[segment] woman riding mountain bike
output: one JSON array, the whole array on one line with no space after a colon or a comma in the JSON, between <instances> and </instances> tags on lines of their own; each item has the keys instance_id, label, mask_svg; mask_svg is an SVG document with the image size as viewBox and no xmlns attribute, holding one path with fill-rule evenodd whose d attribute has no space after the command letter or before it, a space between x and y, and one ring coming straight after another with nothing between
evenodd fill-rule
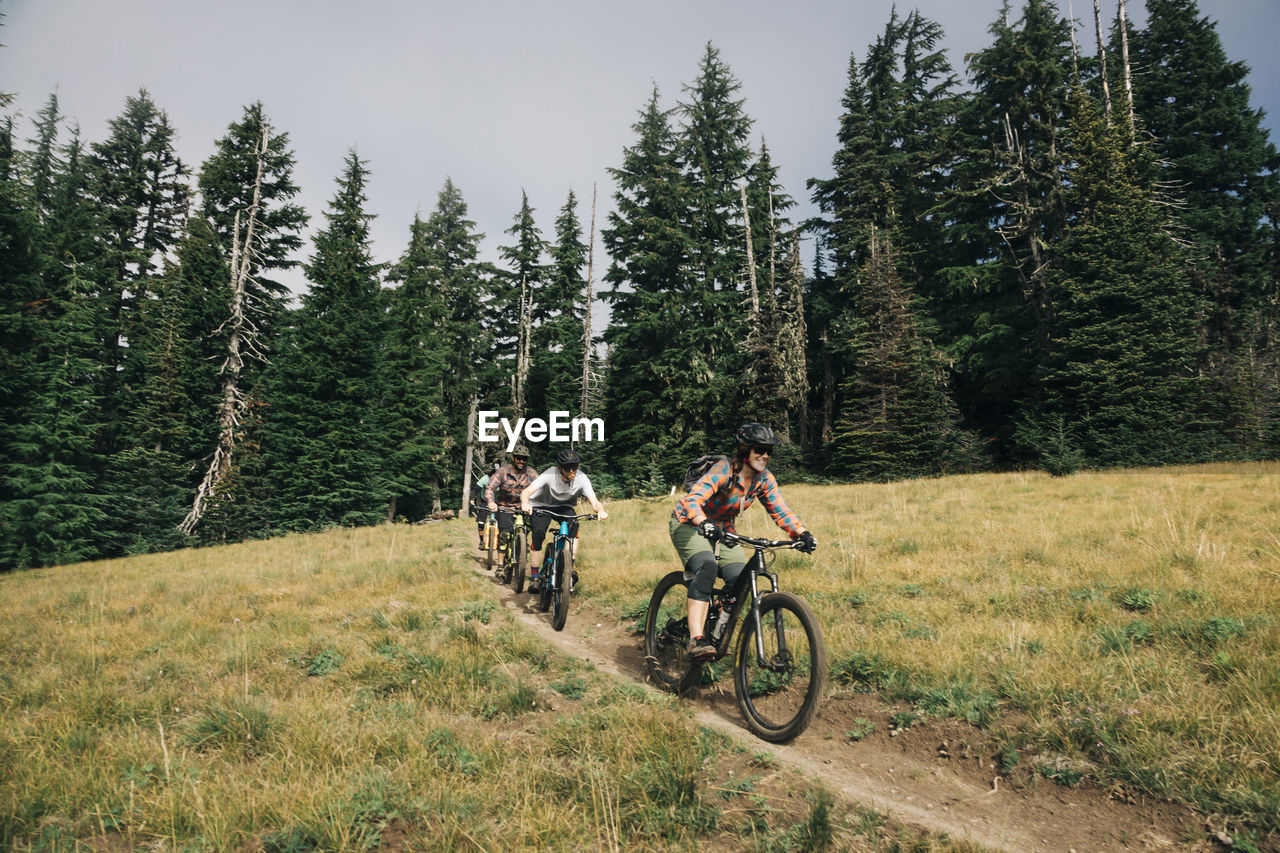
<instances>
[{"instance_id":1,"label":"woman riding mountain bike","mask_svg":"<svg viewBox=\"0 0 1280 853\"><path fill-rule=\"evenodd\" d=\"M542 562L540 554L551 518L547 512L570 517L576 513L576 504L580 497L585 497L600 520L608 519L608 514L598 500L585 472L580 471L581 459L575 451L565 450L557 454L556 464L534 479L520 494L520 507L527 515L537 509L545 512L533 514L530 562L533 573L530 580L529 593L539 592L541 580L538 574ZM572 551L576 558L578 521L570 523L569 534L572 538Z\"/></svg>"},{"instance_id":2,"label":"woman riding mountain bike","mask_svg":"<svg viewBox=\"0 0 1280 853\"><path fill-rule=\"evenodd\" d=\"M718 562L714 546L722 530L735 534L734 520L758 498L778 526L796 542L795 548L807 553L817 548L817 541L783 500L776 479L766 467L777 440L774 431L767 425L753 422L742 425L733 435L736 448L733 458L715 464L692 485L688 494L679 501L669 523L670 536L686 573L691 577L687 601L690 659L711 660L716 654L716 645L703 636L712 592L718 573L730 586L746 566L746 557L740 545L722 546Z\"/></svg>"}]
</instances>

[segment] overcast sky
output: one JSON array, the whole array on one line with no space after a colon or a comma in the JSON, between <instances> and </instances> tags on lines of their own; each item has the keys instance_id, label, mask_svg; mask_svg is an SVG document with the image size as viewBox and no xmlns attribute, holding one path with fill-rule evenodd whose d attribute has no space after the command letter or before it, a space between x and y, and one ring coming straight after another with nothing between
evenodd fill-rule
<instances>
[{"instance_id":1,"label":"overcast sky","mask_svg":"<svg viewBox=\"0 0 1280 853\"><path fill-rule=\"evenodd\" d=\"M30 119L55 90L63 112L80 125L85 141L101 141L128 97L145 87L177 130L179 154L194 172L245 105L260 100L276 128L289 134L297 162L295 177L314 229L321 225L347 150L354 147L371 171L368 193L376 259L391 262L403 252L414 212L430 213L447 176L459 187L482 234L484 257L493 261L526 191L544 237L554 237L553 220L572 188L587 236L593 185L599 187L601 228L614 189L607 172L636 139L632 126L656 85L665 106L673 106L696 76L706 43L713 42L738 80L756 139L765 138L785 189L802 203L795 218L812 214L804 181L828 176L850 53L861 58L888 19L893 0L650 0L641 4L604 0L213 0L0 0L0 91L17 93L19 139L31 137ZM1248 62L1255 106L1265 109L1274 142L1280 108L1280 65L1274 56L1280 0L1199 0L1202 12L1215 21L1229 58ZM951 63L963 77L964 54L987 47L1000 0L922 0L898 3L942 24ZM1076 17L1088 16L1078 35L1083 51L1094 50L1091 0L1072 0ZM1141 0L1130 0L1130 16L1145 21ZM1104 16L1114 16L1115 0L1103 0ZM606 263L597 248L596 282Z\"/></svg>"}]
</instances>

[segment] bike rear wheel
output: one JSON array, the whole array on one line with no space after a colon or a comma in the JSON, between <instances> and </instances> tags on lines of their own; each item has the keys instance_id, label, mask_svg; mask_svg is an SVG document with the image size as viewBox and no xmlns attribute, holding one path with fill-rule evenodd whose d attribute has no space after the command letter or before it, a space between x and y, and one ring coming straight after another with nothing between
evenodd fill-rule
<instances>
[{"instance_id":1,"label":"bike rear wheel","mask_svg":"<svg viewBox=\"0 0 1280 853\"><path fill-rule=\"evenodd\" d=\"M517 536L514 566L508 566L506 581L510 583L513 579L513 569L514 571L514 590L518 593L523 592L529 559L529 549L526 531L521 530Z\"/></svg>"},{"instance_id":2,"label":"bike rear wheel","mask_svg":"<svg viewBox=\"0 0 1280 853\"><path fill-rule=\"evenodd\" d=\"M804 601L787 592L773 592L760 598L760 625L764 651L763 665L757 656L755 623L748 614L742 625L735 666L735 685L739 706L751 731L766 741L785 744L807 729L823 693L827 670L826 648L818 622Z\"/></svg>"},{"instance_id":3,"label":"bike rear wheel","mask_svg":"<svg viewBox=\"0 0 1280 853\"><path fill-rule=\"evenodd\" d=\"M566 624L571 594L573 563L573 555L570 543L566 543L566 547L559 552L552 596L553 607L552 624L554 630L559 631L563 629Z\"/></svg>"},{"instance_id":4,"label":"bike rear wheel","mask_svg":"<svg viewBox=\"0 0 1280 853\"><path fill-rule=\"evenodd\" d=\"M689 632L687 618L688 583L682 571L675 571L662 578L655 588L645 616L644 645L645 664L650 678L659 688L672 693L683 694L689 691L697 682L702 665L688 657Z\"/></svg>"}]
</instances>

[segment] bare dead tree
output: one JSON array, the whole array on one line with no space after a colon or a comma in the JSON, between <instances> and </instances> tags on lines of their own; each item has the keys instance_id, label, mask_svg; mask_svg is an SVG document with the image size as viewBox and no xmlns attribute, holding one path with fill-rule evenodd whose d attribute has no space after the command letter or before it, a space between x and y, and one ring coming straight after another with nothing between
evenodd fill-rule
<instances>
[{"instance_id":1,"label":"bare dead tree","mask_svg":"<svg viewBox=\"0 0 1280 853\"><path fill-rule=\"evenodd\" d=\"M583 339L583 357L581 383L580 415L585 415L589 409L592 384L592 322L594 247L595 237L597 192L597 186L593 183L593 192L587 273L585 285L586 291Z\"/></svg>"},{"instance_id":2,"label":"bare dead tree","mask_svg":"<svg viewBox=\"0 0 1280 853\"><path fill-rule=\"evenodd\" d=\"M745 184L740 187L745 233L748 273L750 289L752 312L752 317L758 317L760 311L751 225Z\"/></svg>"},{"instance_id":3,"label":"bare dead tree","mask_svg":"<svg viewBox=\"0 0 1280 853\"><path fill-rule=\"evenodd\" d=\"M473 394L467 425L467 432L465 444L465 456L459 507L459 517L465 516L467 510L472 480L473 462L473 455L475 448L475 436L478 405L478 396ZM441 509L438 505L438 497L433 509L437 511Z\"/></svg>"},{"instance_id":4,"label":"bare dead tree","mask_svg":"<svg viewBox=\"0 0 1280 853\"><path fill-rule=\"evenodd\" d=\"M1119 31L1120 29L1123 73L1128 110L1129 124L1132 130L1135 126L1135 109L1128 39L1128 28L1126 14L1126 0L1119 0L1118 5Z\"/></svg>"},{"instance_id":5,"label":"bare dead tree","mask_svg":"<svg viewBox=\"0 0 1280 853\"><path fill-rule=\"evenodd\" d=\"M526 277L522 275L519 303L519 312L516 371L512 378L514 416L518 419L524 415L526 385L530 366L530 354L532 331L532 291L528 286Z\"/></svg>"},{"instance_id":6,"label":"bare dead tree","mask_svg":"<svg viewBox=\"0 0 1280 853\"><path fill-rule=\"evenodd\" d=\"M1100 75L1104 105L1104 115L1108 123L1110 122L1111 110L1111 98L1108 75L1107 62L1107 55L1101 22L1100 5L1099 0L1093 0L1093 5L1095 28L1095 35L1097 43L1100 66Z\"/></svg>"},{"instance_id":7,"label":"bare dead tree","mask_svg":"<svg viewBox=\"0 0 1280 853\"><path fill-rule=\"evenodd\" d=\"M270 127L264 122L256 153L256 173L251 202L246 214L243 235L241 231L241 211L236 212L233 223L230 272L232 295L228 318L216 332L228 331L228 353L221 368L222 390L218 419L219 437L209 467L197 489L191 509L178 528L185 534L191 535L207 510L210 500L214 498L234 468L234 458L239 428L249 406L249 399L239 386L246 355L267 363L258 340L259 330L251 317L255 313L248 290L258 258L255 241L268 148Z\"/></svg>"}]
</instances>

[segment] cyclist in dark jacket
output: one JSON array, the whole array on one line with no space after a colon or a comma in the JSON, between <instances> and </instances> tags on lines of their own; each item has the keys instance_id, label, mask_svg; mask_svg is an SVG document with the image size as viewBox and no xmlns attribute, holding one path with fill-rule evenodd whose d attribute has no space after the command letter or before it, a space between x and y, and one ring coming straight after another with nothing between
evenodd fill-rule
<instances>
[{"instance_id":1,"label":"cyclist in dark jacket","mask_svg":"<svg viewBox=\"0 0 1280 853\"><path fill-rule=\"evenodd\" d=\"M489 511L494 513L499 532L500 555L505 555L505 548L513 530L514 513L520 509L520 493L536 478L536 472L528 465L529 451L524 445L519 445L512 451L510 461L491 476L485 491L485 499ZM503 567L500 561L497 568L501 571Z\"/></svg>"}]
</instances>

